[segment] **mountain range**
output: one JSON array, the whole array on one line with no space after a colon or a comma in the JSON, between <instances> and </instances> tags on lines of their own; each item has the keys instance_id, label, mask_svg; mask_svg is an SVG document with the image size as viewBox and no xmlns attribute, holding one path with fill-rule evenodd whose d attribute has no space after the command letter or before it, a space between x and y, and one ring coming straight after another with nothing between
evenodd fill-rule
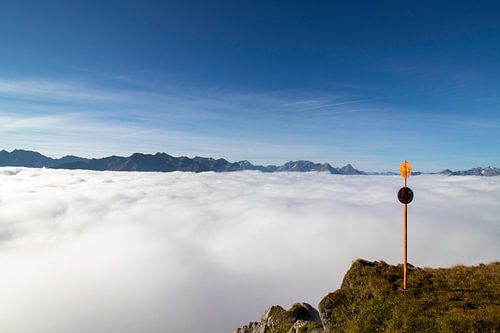
<instances>
[{"instance_id":1,"label":"mountain range","mask_svg":"<svg viewBox=\"0 0 500 333\"><path fill-rule=\"evenodd\" d=\"M135 153L127 157L117 156L112 156L101 158L91 159L70 155L57 159L51 158L34 151L16 149L11 152L0 150L0 166L12 166L42 168L42 167L58 169L76 169L106 171L144 171L167 172L179 171L200 172L224 172L250 170L255 170L263 172L327 172L331 174L348 175L398 175L393 172L367 172L356 169L350 164L342 167L334 167L328 163L316 163L305 160L291 161L279 166L273 165L255 165L246 160L235 162L230 162L222 158L218 159L197 156L193 158L183 156L175 157L165 153L147 154ZM492 167L482 168L479 167L464 171L452 171L448 169L432 174L453 175L495 176L500 175L500 169ZM416 171L412 175L418 175L423 173Z\"/></svg>"}]
</instances>

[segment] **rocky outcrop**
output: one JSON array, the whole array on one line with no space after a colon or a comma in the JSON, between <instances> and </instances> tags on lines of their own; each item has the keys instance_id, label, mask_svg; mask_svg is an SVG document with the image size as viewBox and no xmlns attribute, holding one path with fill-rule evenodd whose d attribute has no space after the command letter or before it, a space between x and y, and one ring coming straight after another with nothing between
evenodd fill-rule
<instances>
[{"instance_id":1,"label":"rocky outcrop","mask_svg":"<svg viewBox=\"0 0 500 333\"><path fill-rule=\"evenodd\" d=\"M265 313L260 322L252 323L236 330L235 333L273 333L277 332L290 333L391 332L500 332L500 262L476 266L457 266L450 268L420 268L408 265L408 290L402 290L403 278L403 265L389 265L383 261L373 262L359 259L354 262L344 277L341 288L329 294L322 299L319 305L320 320L316 317L317 311L309 305L297 303L286 312L281 306L273 306Z\"/></svg>"},{"instance_id":2,"label":"rocky outcrop","mask_svg":"<svg viewBox=\"0 0 500 333\"><path fill-rule=\"evenodd\" d=\"M323 331L318 311L310 305L306 303L296 303L288 310L286 310L280 306L272 306L263 315L260 322L252 322L242 327L235 330L235 333L323 333Z\"/></svg>"}]
</instances>

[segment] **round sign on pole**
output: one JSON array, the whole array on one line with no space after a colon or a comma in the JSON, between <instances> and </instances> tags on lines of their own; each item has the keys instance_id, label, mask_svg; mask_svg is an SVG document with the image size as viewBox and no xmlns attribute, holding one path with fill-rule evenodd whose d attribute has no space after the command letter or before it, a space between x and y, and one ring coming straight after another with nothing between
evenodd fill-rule
<instances>
[{"instance_id":1,"label":"round sign on pole","mask_svg":"<svg viewBox=\"0 0 500 333\"><path fill-rule=\"evenodd\" d=\"M410 163L406 161L404 161L400 166L400 173L403 178L406 179L411 175L412 171L412 167Z\"/></svg>"},{"instance_id":2,"label":"round sign on pole","mask_svg":"<svg viewBox=\"0 0 500 333\"><path fill-rule=\"evenodd\" d=\"M398 192L398 200L403 204L407 204L411 203L414 197L413 191L408 187L402 187Z\"/></svg>"}]
</instances>

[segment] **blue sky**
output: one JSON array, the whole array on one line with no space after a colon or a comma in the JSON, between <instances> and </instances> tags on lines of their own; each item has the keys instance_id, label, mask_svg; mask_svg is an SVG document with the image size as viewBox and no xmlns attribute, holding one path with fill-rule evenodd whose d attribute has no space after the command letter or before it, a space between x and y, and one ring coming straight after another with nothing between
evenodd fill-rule
<instances>
[{"instance_id":1,"label":"blue sky","mask_svg":"<svg viewBox=\"0 0 500 333\"><path fill-rule=\"evenodd\" d=\"M497 2L450 1L410 3L383 1L45 1L0 2L0 149L33 149L52 156L71 154L95 157L116 154L163 151L175 155L223 157L233 161L247 159L255 163L281 163L289 160L308 159L340 166L349 163L363 170L396 170L403 159L411 160L417 170L432 171L448 168L457 169L500 164L500 6Z\"/></svg>"}]
</instances>

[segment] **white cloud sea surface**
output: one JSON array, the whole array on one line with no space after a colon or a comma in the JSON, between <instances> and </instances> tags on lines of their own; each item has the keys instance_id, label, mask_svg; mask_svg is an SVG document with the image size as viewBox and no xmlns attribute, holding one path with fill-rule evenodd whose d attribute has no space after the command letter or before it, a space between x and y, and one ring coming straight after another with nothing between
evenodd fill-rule
<instances>
[{"instance_id":1,"label":"white cloud sea surface","mask_svg":"<svg viewBox=\"0 0 500 333\"><path fill-rule=\"evenodd\" d=\"M278 303L286 307L297 301L306 301L316 306L324 295L338 287L344 274L354 259L385 260L393 265L402 261L402 229L403 207L395 198L403 180L397 176L339 176L322 173L281 173L265 174L256 172L214 173L152 173L75 171L17 168L0 168L0 325L2 331L12 333L123 332L223 333L258 318L268 306ZM500 177L469 177L415 176L408 181L415 193L415 201L409 205L409 261L416 266L448 266L458 264L475 264L500 260Z\"/></svg>"}]
</instances>

